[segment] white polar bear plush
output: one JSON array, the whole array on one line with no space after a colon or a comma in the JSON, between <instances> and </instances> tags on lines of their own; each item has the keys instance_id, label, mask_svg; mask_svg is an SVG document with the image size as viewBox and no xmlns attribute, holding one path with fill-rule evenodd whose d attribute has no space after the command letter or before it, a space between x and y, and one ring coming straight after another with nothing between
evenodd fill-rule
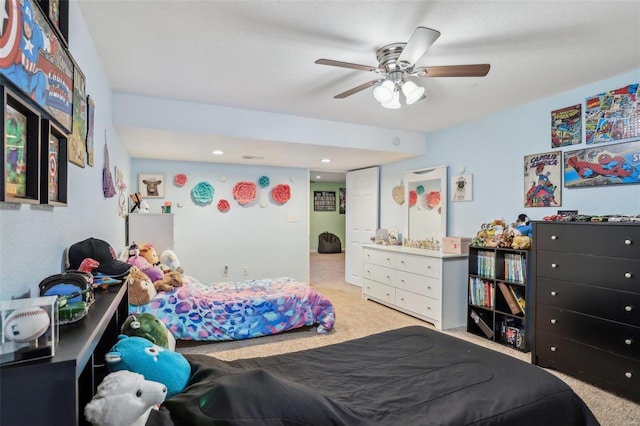
<instances>
[{"instance_id":1,"label":"white polar bear plush","mask_svg":"<svg viewBox=\"0 0 640 426\"><path fill-rule=\"evenodd\" d=\"M97 388L97 393L85 407L84 412L86 420L95 426L144 426L152 409L165 400L167 393L167 388L161 383L145 380L143 375L125 370L109 373Z\"/></svg>"}]
</instances>

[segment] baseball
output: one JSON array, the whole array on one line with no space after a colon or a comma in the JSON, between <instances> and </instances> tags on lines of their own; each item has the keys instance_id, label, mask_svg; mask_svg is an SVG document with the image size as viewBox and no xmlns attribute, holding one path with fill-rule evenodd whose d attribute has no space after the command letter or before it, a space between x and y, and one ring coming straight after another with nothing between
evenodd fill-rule
<instances>
[{"instance_id":1,"label":"baseball","mask_svg":"<svg viewBox=\"0 0 640 426\"><path fill-rule=\"evenodd\" d=\"M49 316L45 310L39 307L31 307L14 310L5 320L3 330L6 338L15 342L21 343L25 343L36 339L46 332L50 325L50 320Z\"/></svg>"}]
</instances>

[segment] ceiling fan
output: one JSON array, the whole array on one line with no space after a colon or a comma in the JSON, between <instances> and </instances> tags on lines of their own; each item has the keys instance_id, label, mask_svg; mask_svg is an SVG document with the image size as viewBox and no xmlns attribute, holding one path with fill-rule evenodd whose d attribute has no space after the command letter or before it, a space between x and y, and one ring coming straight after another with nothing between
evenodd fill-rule
<instances>
[{"instance_id":1,"label":"ceiling fan","mask_svg":"<svg viewBox=\"0 0 640 426\"><path fill-rule=\"evenodd\" d=\"M319 64L372 72L379 76L375 79L334 96L337 99L342 99L376 85L373 96L385 107L394 109L400 108L399 98L401 90L408 105L425 98L424 89L407 78L416 77L485 77L491 68L489 64L454 65L440 66L415 67L416 62L421 58L440 35L439 31L424 27L417 27L407 43L392 43L378 49L376 53L378 63L378 67L357 64L327 59L319 59L314 62Z\"/></svg>"}]
</instances>

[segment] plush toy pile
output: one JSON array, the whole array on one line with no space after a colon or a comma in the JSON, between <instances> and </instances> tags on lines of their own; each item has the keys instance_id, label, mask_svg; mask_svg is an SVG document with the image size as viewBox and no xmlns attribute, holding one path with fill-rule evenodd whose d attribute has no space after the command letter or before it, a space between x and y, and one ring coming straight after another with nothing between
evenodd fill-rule
<instances>
[{"instance_id":1,"label":"plush toy pile","mask_svg":"<svg viewBox=\"0 0 640 426\"><path fill-rule=\"evenodd\" d=\"M167 265L162 264L158 255L152 244L141 244L139 247L135 242L122 252L127 254L126 262L134 266L148 277L155 287L156 291L172 291L175 287L179 287L183 285L183 278L182 267L180 270L174 269ZM171 253L165 256L168 260L172 260L173 264L181 265L172 251L166 251ZM135 303L139 305L144 303Z\"/></svg>"},{"instance_id":2,"label":"plush toy pile","mask_svg":"<svg viewBox=\"0 0 640 426\"><path fill-rule=\"evenodd\" d=\"M506 248L520 249L522 250L530 248L531 244L532 225L529 224L529 219L522 213L515 224L508 226L503 219L495 219L490 223L482 224L481 228L471 242L471 245L479 247Z\"/></svg>"}]
</instances>

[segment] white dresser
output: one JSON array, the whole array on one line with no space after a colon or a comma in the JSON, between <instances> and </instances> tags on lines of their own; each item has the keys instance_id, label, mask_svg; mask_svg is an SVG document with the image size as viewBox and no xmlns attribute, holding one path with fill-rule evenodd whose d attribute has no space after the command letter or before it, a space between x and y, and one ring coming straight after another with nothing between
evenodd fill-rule
<instances>
[{"instance_id":1,"label":"white dresser","mask_svg":"<svg viewBox=\"0 0 640 426\"><path fill-rule=\"evenodd\" d=\"M467 288L467 255L448 254L435 251L398 246L363 245L363 276L362 289L364 298L373 300L410 315L431 323L440 330L466 326Z\"/></svg>"}]
</instances>

